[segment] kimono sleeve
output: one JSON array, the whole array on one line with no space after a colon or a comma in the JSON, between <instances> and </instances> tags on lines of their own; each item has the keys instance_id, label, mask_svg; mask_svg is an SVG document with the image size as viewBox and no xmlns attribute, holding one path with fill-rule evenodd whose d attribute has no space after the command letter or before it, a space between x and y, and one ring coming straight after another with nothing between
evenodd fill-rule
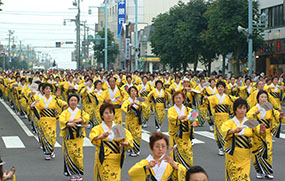
<instances>
[{"instance_id":1,"label":"kimono sleeve","mask_svg":"<svg viewBox=\"0 0 285 181\"><path fill-rule=\"evenodd\" d=\"M89 122L90 118L89 114L84 111L82 111L82 117L81 117L83 121L82 122L83 124L87 124Z\"/></svg>"},{"instance_id":2,"label":"kimono sleeve","mask_svg":"<svg viewBox=\"0 0 285 181\"><path fill-rule=\"evenodd\" d=\"M101 141L100 139L96 140L94 139L103 134L103 131L101 134L101 130L100 132L99 127L100 125L93 127L90 133L89 134L89 140L90 140L92 144L96 145L100 145Z\"/></svg>"},{"instance_id":3,"label":"kimono sleeve","mask_svg":"<svg viewBox=\"0 0 285 181\"><path fill-rule=\"evenodd\" d=\"M127 100L128 101L124 101L121 107L124 112L127 113L129 112L129 108L128 107L130 102Z\"/></svg>"},{"instance_id":4,"label":"kimono sleeve","mask_svg":"<svg viewBox=\"0 0 285 181\"><path fill-rule=\"evenodd\" d=\"M141 181L146 180L147 174L148 171L144 168L148 165L148 161L146 160L141 160L141 161L137 163L132 167L129 169L128 173L131 180L132 181Z\"/></svg>"},{"instance_id":5,"label":"kimono sleeve","mask_svg":"<svg viewBox=\"0 0 285 181\"><path fill-rule=\"evenodd\" d=\"M124 141L126 141L130 144L126 147L129 148L133 148L133 138L131 133L126 129L125 128L126 134L126 138L125 136Z\"/></svg>"},{"instance_id":6,"label":"kimono sleeve","mask_svg":"<svg viewBox=\"0 0 285 181\"><path fill-rule=\"evenodd\" d=\"M67 111L63 111L60 115L59 118L59 125L61 130L65 129L66 128L66 124L69 120L67 118Z\"/></svg>"},{"instance_id":7,"label":"kimono sleeve","mask_svg":"<svg viewBox=\"0 0 285 181\"><path fill-rule=\"evenodd\" d=\"M178 120L178 117L176 112L174 108L173 110L173 107L169 109L168 112L168 120L169 124L176 125Z\"/></svg>"},{"instance_id":8,"label":"kimono sleeve","mask_svg":"<svg viewBox=\"0 0 285 181\"><path fill-rule=\"evenodd\" d=\"M247 113L246 115L247 119L256 119L256 117L254 115L256 111L256 109L255 108L251 108Z\"/></svg>"},{"instance_id":9,"label":"kimono sleeve","mask_svg":"<svg viewBox=\"0 0 285 181\"><path fill-rule=\"evenodd\" d=\"M183 165L177 162L174 162L178 165L178 169L176 171L175 169L172 176L172 180L176 180L178 181L182 180L180 181L186 180L185 178L187 170Z\"/></svg>"},{"instance_id":10,"label":"kimono sleeve","mask_svg":"<svg viewBox=\"0 0 285 181\"><path fill-rule=\"evenodd\" d=\"M229 121L224 122L221 127L221 132L220 132L223 138L226 140L232 137L232 135L228 135L228 132L231 128L232 130L232 125L231 120L227 120Z\"/></svg>"}]
</instances>

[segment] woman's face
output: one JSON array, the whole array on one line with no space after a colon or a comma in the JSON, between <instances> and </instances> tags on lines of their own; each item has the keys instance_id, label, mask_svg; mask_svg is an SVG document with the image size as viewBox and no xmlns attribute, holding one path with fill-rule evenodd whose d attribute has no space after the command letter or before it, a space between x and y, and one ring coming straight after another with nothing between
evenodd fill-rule
<instances>
[{"instance_id":1,"label":"woman's face","mask_svg":"<svg viewBox=\"0 0 285 181\"><path fill-rule=\"evenodd\" d=\"M175 83L179 83L180 79L179 77L176 77L175 81L177 82Z\"/></svg>"},{"instance_id":2,"label":"woman's face","mask_svg":"<svg viewBox=\"0 0 285 181\"><path fill-rule=\"evenodd\" d=\"M176 95L174 98L174 102L177 106L182 105L182 104L184 101L184 99L182 95L180 94Z\"/></svg>"},{"instance_id":3,"label":"woman's face","mask_svg":"<svg viewBox=\"0 0 285 181\"><path fill-rule=\"evenodd\" d=\"M247 80L246 83L247 86L249 86L251 82L249 81L251 80Z\"/></svg>"},{"instance_id":4,"label":"woman's face","mask_svg":"<svg viewBox=\"0 0 285 181\"><path fill-rule=\"evenodd\" d=\"M165 140L164 139L160 139L160 140L155 141L152 149L151 149L153 153L153 155L155 158L159 158L164 154L166 153L167 149L167 144Z\"/></svg>"},{"instance_id":5,"label":"woman's face","mask_svg":"<svg viewBox=\"0 0 285 181\"><path fill-rule=\"evenodd\" d=\"M143 83L146 84L148 80L147 79L145 76L143 79Z\"/></svg>"},{"instance_id":6,"label":"woman's face","mask_svg":"<svg viewBox=\"0 0 285 181\"><path fill-rule=\"evenodd\" d=\"M158 84L157 82L157 89L160 90L161 90L162 86L163 85L159 82Z\"/></svg>"},{"instance_id":7,"label":"woman's face","mask_svg":"<svg viewBox=\"0 0 285 181\"><path fill-rule=\"evenodd\" d=\"M133 98L135 98L137 96L137 92L136 89L132 88L131 88L130 92L130 96Z\"/></svg>"},{"instance_id":8,"label":"woman's face","mask_svg":"<svg viewBox=\"0 0 285 181\"><path fill-rule=\"evenodd\" d=\"M235 111L237 117L245 117L247 110L246 105L240 105L236 108L238 109Z\"/></svg>"},{"instance_id":9,"label":"woman's face","mask_svg":"<svg viewBox=\"0 0 285 181\"><path fill-rule=\"evenodd\" d=\"M73 109L75 109L77 107L78 101L77 97L74 96L70 98L68 104L69 102L69 106Z\"/></svg>"},{"instance_id":10,"label":"woman's face","mask_svg":"<svg viewBox=\"0 0 285 181\"><path fill-rule=\"evenodd\" d=\"M112 110L108 108L104 110L102 117L104 121L104 122L108 122L113 121L114 115L115 114L111 111Z\"/></svg>"},{"instance_id":11,"label":"woman's face","mask_svg":"<svg viewBox=\"0 0 285 181\"><path fill-rule=\"evenodd\" d=\"M223 85L219 85L218 88L218 93L220 94L224 93L225 87L224 89Z\"/></svg>"},{"instance_id":12,"label":"woman's face","mask_svg":"<svg viewBox=\"0 0 285 181\"><path fill-rule=\"evenodd\" d=\"M266 94L264 93L260 95L258 100L259 102L259 104L263 104L263 103L267 102L268 99Z\"/></svg>"},{"instance_id":13,"label":"woman's face","mask_svg":"<svg viewBox=\"0 0 285 181\"><path fill-rule=\"evenodd\" d=\"M102 83L100 81L98 84L97 82L96 89L99 90L100 90L102 86Z\"/></svg>"},{"instance_id":14,"label":"woman's face","mask_svg":"<svg viewBox=\"0 0 285 181\"><path fill-rule=\"evenodd\" d=\"M273 80L273 84L276 85L278 82L278 78L274 78Z\"/></svg>"},{"instance_id":15,"label":"woman's face","mask_svg":"<svg viewBox=\"0 0 285 181\"><path fill-rule=\"evenodd\" d=\"M212 88L215 87L215 83L216 84L214 80L212 80L210 84L210 85Z\"/></svg>"},{"instance_id":16,"label":"woman's face","mask_svg":"<svg viewBox=\"0 0 285 181\"><path fill-rule=\"evenodd\" d=\"M49 96L51 92L51 88L48 86L47 87L46 86L44 90L43 90L45 95Z\"/></svg>"}]
</instances>

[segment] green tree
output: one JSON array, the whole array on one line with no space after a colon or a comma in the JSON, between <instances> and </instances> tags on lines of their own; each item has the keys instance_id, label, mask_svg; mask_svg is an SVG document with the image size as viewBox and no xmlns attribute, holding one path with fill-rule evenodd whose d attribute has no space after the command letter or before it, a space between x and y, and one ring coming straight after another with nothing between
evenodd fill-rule
<instances>
[{"instance_id":1,"label":"green tree","mask_svg":"<svg viewBox=\"0 0 285 181\"><path fill-rule=\"evenodd\" d=\"M0 6L4 5L3 4L1 0L0 1ZM0 10L1 11L2 11L1 7Z\"/></svg>"},{"instance_id":2,"label":"green tree","mask_svg":"<svg viewBox=\"0 0 285 181\"><path fill-rule=\"evenodd\" d=\"M108 39L108 64L113 63L117 57L117 56L119 53L119 46L114 41L114 34L108 29L107 35ZM102 40L97 42L99 42L98 45L96 40L94 43L94 51L95 59L96 57L98 63L105 63L105 51L104 53L105 46L105 42L106 41ZM98 34L99 35L103 38L105 37L105 31L99 31Z\"/></svg>"},{"instance_id":3,"label":"green tree","mask_svg":"<svg viewBox=\"0 0 285 181\"><path fill-rule=\"evenodd\" d=\"M177 25L178 27L179 22L183 20L185 16L184 14L183 7L186 5L180 1L178 4L171 8L169 12L161 14L154 18L153 21L154 30L152 31L150 40L152 48L153 48L152 52L161 58L161 62L165 65L167 64L176 71L177 69L181 68L181 66L185 61L185 57L183 57L182 50L178 47L181 47L180 43L181 37L176 31Z\"/></svg>"},{"instance_id":4,"label":"green tree","mask_svg":"<svg viewBox=\"0 0 285 181\"><path fill-rule=\"evenodd\" d=\"M245 59L246 55L247 39L243 34L237 31L237 27L240 25L244 27L248 27L248 0L215 0L210 6L205 14L208 21L208 30L203 33L203 39L207 41L207 43L212 45L218 53L223 55L223 67L222 71L224 76L225 70L225 58L228 53L233 53L234 58L237 60L237 73L240 73L239 67L240 59ZM261 37L258 32L254 38L253 42L260 44ZM259 16L257 8L257 2L254 5L253 17ZM256 23L257 18L255 20Z\"/></svg>"}]
</instances>

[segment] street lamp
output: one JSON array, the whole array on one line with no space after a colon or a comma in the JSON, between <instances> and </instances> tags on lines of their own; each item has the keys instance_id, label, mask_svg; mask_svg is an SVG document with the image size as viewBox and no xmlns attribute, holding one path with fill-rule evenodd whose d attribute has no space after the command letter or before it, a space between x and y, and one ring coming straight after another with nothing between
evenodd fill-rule
<instances>
[{"instance_id":1,"label":"street lamp","mask_svg":"<svg viewBox=\"0 0 285 181\"><path fill-rule=\"evenodd\" d=\"M104 3L104 7L100 6L89 6L89 8L88 13L91 14L92 12L91 8L102 8L102 9L104 8L105 24L105 38L104 36L105 44L104 52L105 54L105 70L107 70L107 66L108 50L108 39L107 32L108 34L107 27L107 2L108 4L107 0L105 0Z\"/></svg>"},{"instance_id":2,"label":"street lamp","mask_svg":"<svg viewBox=\"0 0 285 181\"><path fill-rule=\"evenodd\" d=\"M252 76L252 61L253 43L253 26L255 27L256 28L263 28L265 27L266 15L264 12L261 14L260 21L261 19L261 24L255 24L253 25L253 0L249 0L248 11L248 28L246 29L240 26L239 25L237 29L239 33L243 33L247 36L248 40L248 67L249 73L248 71L249 76Z\"/></svg>"}]
</instances>

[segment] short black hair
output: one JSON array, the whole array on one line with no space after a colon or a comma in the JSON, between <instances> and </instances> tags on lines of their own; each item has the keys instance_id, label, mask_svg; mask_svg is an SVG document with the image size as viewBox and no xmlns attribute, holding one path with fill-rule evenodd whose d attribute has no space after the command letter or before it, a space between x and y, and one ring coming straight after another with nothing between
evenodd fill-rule
<instances>
[{"instance_id":1,"label":"short black hair","mask_svg":"<svg viewBox=\"0 0 285 181\"><path fill-rule=\"evenodd\" d=\"M69 101L72 97L76 97L79 103L80 99L80 97L76 94L70 94L68 97L67 102L69 106Z\"/></svg>"},{"instance_id":2,"label":"short black hair","mask_svg":"<svg viewBox=\"0 0 285 181\"><path fill-rule=\"evenodd\" d=\"M88 78L87 81L87 82L90 81L93 83L93 79L92 78Z\"/></svg>"},{"instance_id":3,"label":"short black hair","mask_svg":"<svg viewBox=\"0 0 285 181\"><path fill-rule=\"evenodd\" d=\"M158 85L156 84L161 83L163 87L163 82L161 80L157 80L155 83L156 88L157 86Z\"/></svg>"},{"instance_id":4,"label":"short black hair","mask_svg":"<svg viewBox=\"0 0 285 181\"><path fill-rule=\"evenodd\" d=\"M186 173L186 181L189 181L191 177L192 174L199 173L204 173L207 177L208 179L208 176L205 170L200 166L192 166Z\"/></svg>"},{"instance_id":5,"label":"short black hair","mask_svg":"<svg viewBox=\"0 0 285 181\"><path fill-rule=\"evenodd\" d=\"M108 81L112 78L114 78L115 82L117 79L118 78L111 76L109 77L108 77L107 81L110 82Z\"/></svg>"},{"instance_id":6,"label":"short black hair","mask_svg":"<svg viewBox=\"0 0 285 181\"><path fill-rule=\"evenodd\" d=\"M216 87L217 89L219 85L222 85L225 89L226 87L226 86L225 82L220 80L220 81L217 82Z\"/></svg>"},{"instance_id":7,"label":"short black hair","mask_svg":"<svg viewBox=\"0 0 285 181\"><path fill-rule=\"evenodd\" d=\"M133 86L132 86L128 89L128 93L130 96L131 89L135 89L137 93L138 96L138 91L137 87Z\"/></svg>"},{"instance_id":8,"label":"short black hair","mask_svg":"<svg viewBox=\"0 0 285 181\"><path fill-rule=\"evenodd\" d=\"M238 107L245 105L248 112L249 108L249 106L246 100L241 98L239 98L235 101L234 102L233 107L234 115Z\"/></svg>"},{"instance_id":9,"label":"short black hair","mask_svg":"<svg viewBox=\"0 0 285 181\"><path fill-rule=\"evenodd\" d=\"M102 81L98 80L96 80L94 84L95 87L95 89L98 83L102 83Z\"/></svg>"},{"instance_id":10,"label":"short black hair","mask_svg":"<svg viewBox=\"0 0 285 181\"><path fill-rule=\"evenodd\" d=\"M129 74L127 77L126 75L126 81L129 77L132 81L132 78Z\"/></svg>"},{"instance_id":11,"label":"short black hair","mask_svg":"<svg viewBox=\"0 0 285 181\"><path fill-rule=\"evenodd\" d=\"M113 104L109 103L105 103L101 105L100 110L100 117L103 119L101 120L105 120L102 118L104 112L106 109L110 109L114 114L115 116L115 108Z\"/></svg>"},{"instance_id":12,"label":"short black hair","mask_svg":"<svg viewBox=\"0 0 285 181\"><path fill-rule=\"evenodd\" d=\"M43 90L48 87L52 88L51 89L52 92L53 88L51 84L47 83L46 82L43 86L42 90Z\"/></svg>"},{"instance_id":13,"label":"short black hair","mask_svg":"<svg viewBox=\"0 0 285 181\"><path fill-rule=\"evenodd\" d=\"M261 94L266 94L267 96L267 100L269 100L269 98L268 93L264 90L260 90L257 95L257 101L259 104L259 98Z\"/></svg>"}]
</instances>

